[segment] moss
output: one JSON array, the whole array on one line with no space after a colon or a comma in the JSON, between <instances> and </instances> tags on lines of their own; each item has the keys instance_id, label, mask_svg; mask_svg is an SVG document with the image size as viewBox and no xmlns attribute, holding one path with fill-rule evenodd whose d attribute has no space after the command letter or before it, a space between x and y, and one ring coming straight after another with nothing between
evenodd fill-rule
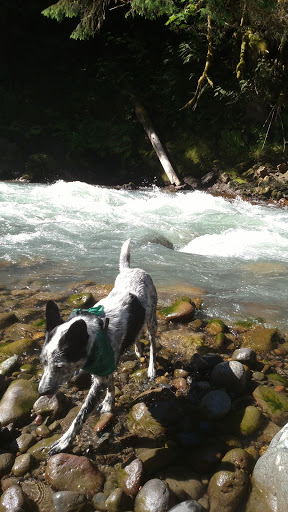
<instances>
[{"instance_id":1,"label":"moss","mask_svg":"<svg viewBox=\"0 0 288 512\"><path fill-rule=\"evenodd\" d=\"M9 357L13 356L14 354L18 355L22 355L33 348L37 345L36 341L29 338L24 338L10 343L6 343L0 346L0 361L2 361Z\"/></svg>"}]
</instances>

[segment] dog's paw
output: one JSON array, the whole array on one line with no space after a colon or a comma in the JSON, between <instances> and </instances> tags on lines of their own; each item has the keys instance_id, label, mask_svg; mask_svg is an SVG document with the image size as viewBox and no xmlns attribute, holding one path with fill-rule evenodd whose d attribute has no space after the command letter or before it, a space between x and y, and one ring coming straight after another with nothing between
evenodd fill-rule
<instances>
[{"instance_id":1,"label":"dog's paw","mask_svg":"<svg viewBox=\"0 0 288 512\"><path fill-rule=\"evenodd\" d=\"M49 457L50 456L63 452L68 448L69 444L70 443L66 441L61 439L52 444L48 452Z\"/></svg>"}]
</instances>

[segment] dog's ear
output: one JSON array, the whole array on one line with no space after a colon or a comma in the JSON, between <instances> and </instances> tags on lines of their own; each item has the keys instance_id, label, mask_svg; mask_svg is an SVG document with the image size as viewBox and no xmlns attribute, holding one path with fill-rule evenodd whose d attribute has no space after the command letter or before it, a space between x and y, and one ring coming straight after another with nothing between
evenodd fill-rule
<instances>
[{"instance_id":1,"label":"dog's ear","mask_svg":"<svg viewBox=\"0 0 288 512\"><path fill-rule=\"evenodd\" d=\"M57 305L54 301L50 300L49 300L46 305L46 330L49 332L55 328L57 326L63 323L63 321L61 318L59 309Z\"/></svg>"},{"instance_id":2,"label":"dog's ear","mask_svg":"<svg viewBox=\"0 0 288 512\"><path fill-rule=\"evenodd\" d=\"M89 337L86 323L83 319L79 319L72 323L65 335L60 340L60 345L61 349L64 353L68 360L75 362L82 358L87 357L87 350L86 350Z\"/></svg>"}]
</instances>

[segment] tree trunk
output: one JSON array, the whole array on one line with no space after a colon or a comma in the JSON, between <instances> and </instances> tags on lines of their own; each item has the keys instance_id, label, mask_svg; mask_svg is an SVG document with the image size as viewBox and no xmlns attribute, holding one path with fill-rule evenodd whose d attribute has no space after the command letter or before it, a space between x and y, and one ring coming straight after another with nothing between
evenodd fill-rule
<instances>
[{"instance_id":1,"label":"tree trunk","mask_svg":"<svg viewBox=\"0 0 288 512\"><path fill-rule=\"evenodd\" d=\"M147 134L150 141L165 172L169 180L172 185L181 186L181 181L178 176L171 163L166 151L154 129L148 114L146 110L133 93L130 93L130 97L134 106L136 115L138 119L142 125Z\"/></svg>"}]
</instances>

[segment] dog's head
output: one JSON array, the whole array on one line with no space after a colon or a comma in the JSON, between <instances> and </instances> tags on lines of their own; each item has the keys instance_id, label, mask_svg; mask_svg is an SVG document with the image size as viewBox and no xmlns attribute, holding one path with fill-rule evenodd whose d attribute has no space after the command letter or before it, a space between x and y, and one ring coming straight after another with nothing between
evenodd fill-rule
<instances>
[{"instance_id":1,"label":"dog's head","mask_svg":"<svg viewBox=\"0 0 288 512\"><path fill-rule=\"evenodd\" d=\"M53 395L63 383L70 379L76 371L83 367L87 358L87 347L89 337L86 322L82 319L73 319L64 323L60 315L59 309L55 302L49 301L46 306L46 336L45 341L40 358L44 368L44 373L41 379L38 390L41 395Z\"/></svg>"}]
</instances>

